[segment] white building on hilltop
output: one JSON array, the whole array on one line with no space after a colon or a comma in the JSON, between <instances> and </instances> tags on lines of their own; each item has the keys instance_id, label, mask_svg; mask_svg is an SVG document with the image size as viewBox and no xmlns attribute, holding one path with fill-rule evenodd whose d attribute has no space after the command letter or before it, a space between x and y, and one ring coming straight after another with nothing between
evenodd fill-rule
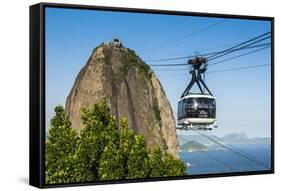
<instances>
[{"instance_id":1,"label":"white building on hilltop","mask_svg":"<svg viewBox=\"0 0 281 191\"><path fill-rule=\"evenodd\" d=\"M116 38L114 38L114 40L113 38L111 42L102 42L102 45L110 46L109 45L111 46L118 47L123 47L123 46L120 40Z\"/></svg>"},{"instance_id":2,"label":"white building on hilltop","mask_svg":"<svg viewBox=\"0 0 281 191\"><path fill-rule=\"evenodd\" d=\"M122 47L122 44L120 40L116 38L114 38L111 42L110 44L117 47Z\"/></svg>"}]
</instances>

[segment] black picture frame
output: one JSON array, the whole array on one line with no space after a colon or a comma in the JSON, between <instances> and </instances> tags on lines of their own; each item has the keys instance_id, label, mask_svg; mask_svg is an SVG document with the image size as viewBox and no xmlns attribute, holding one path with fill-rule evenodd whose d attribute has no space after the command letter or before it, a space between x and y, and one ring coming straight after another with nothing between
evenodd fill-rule
<instances>
[{"instance_id":1,"label":"black picture frame","mask_svg":"<svg viewBox=\"0 0 281 191\"><path fill-rule=\"evenodd\" d=\"M63 187L70 186L95 185L104 184L129 183L136 182L159 181L201 178L221 177L232 176L267 174L274 173L274 93L274 17L267 17L243 15L220 14L210 13L203 13L163 10L143 9L112 7L108 7L88 5L59 4L53 3L40 3L35 5L30 6L30 83L30 94L29 98L30 106L29 111L30 118L29 141L29 159L29 184L39 188ZM141 13L147 13L171 15L176 15L223 18L233 18L255 20L271 21L271 83L271 161L271 169L262 171L238 172L201 175L193 175L174 177L151 178L147 179L120 180L112 181L105 181L82 183L60 184L45 185L45 159L44 155L45 147L45 7L63 8L89 10L98 10L124 12Z\"/></svg>"}]
</instances>

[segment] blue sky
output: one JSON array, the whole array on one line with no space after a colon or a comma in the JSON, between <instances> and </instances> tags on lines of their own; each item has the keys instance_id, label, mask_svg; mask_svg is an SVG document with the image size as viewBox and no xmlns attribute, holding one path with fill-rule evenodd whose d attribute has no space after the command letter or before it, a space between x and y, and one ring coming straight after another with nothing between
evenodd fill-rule
<instances>
[{"instance_id":1,"label":"blue sky","mask_svg":"<svg viewBox=\"0 0 281 191\"><path fill-rule=\"evenodd\" d=\"M217 18L177 16L152 14L130 13L95 11L91 10L68 9L46 8L46 125L48 126L54 107L59 104L64 106L68 95L76 77L80 70L86 63L94 48L103 42L109 41L113 38L120 38L125 46L134 50L148 64L161 64L157 62L147 61L153 59L192 55L196 52L202 53L218 51L267 32L271 29L270 22L266 21L243 20L239 19L228 19L224 22L209 29L165 47L157 49L166 43L225 19ZM270 75L270 67L261 67L244 70L206 74L206 83L213 93L217 100L217 120L219 128L212 132L218 135L236 132L244 132L251 136L270 136L270 109L271 94ZM190 80L190 76L187 71L181 70L174 71L169 67L161 68L151 67L159 78L175 113L177 109L177 101ZM270 48L250 55L209 67L208 71L264 64L270 64ZM160 63L162 64L185 63L186 59ZM182 69L183 65L175 68Z\"/></svg>"}]
</instances>

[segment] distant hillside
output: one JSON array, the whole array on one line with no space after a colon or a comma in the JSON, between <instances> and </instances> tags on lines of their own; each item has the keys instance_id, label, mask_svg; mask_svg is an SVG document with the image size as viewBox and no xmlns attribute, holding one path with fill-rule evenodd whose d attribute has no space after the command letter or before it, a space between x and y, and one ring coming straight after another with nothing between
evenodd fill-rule
<instances>
[{"instance_id":1,"label":"distant hillside","mask_svg":"<svg viewBox=\"0 0 281 191\"><path fill-rule=\"evenodd\" d=\"M244 133L233 133L225 135L221 137L218 137L223 140L224 143L235 144L270 144L271 142L271 138L269 137L255 137L251 138L249 137ZM179 144L182 145L186 142L189 141L195 141L201 144L210 146L214 144L214 143L207 139L199 135L180 135L178 136L179 142Z\"/></svg>"},{"instance_id":2,"label":"distant hillside","mask_svg":"<svg viewBox=\"0 0 281 191\"><path fill-rule=\"evenodd\" d=\"M228 134L220 138L227 142L235 143L239 143L244 142L250 139L248 137L245 133L230 133L232 134Z\"/></svg>"},{"instance_id":3,"label":"distant hillside","mask_svg":"<svg viewBox=\"0 0 281 191\"><path fill-rule=\"evenodd\" d=\"M208 149L208 147L196 141L188 141L185 143L181 146L180 145L180 149L188 152L192 152L207 151Z\"/></svg>"},{"instance_id":4,"label":"distant hillside","mask_svg":"<svg viewBox=\"0 0 281 191\"><path fill-rule=\"evenodd\" d=\"M267 137L256 137L250 138L244 133L239 134L235 133L231 134L229 134L222 137L220 138L224 140L224 142L232 144L270 144L271 140L271 138Z\"/></svg>"},{"instance_id":5,"label":"distant hillside","mask_svg":"<svg viewBox=\"0 0 281 191\"><path fill-rule=\"evenodd\" d=\"M207 145L211 145L212 143L212 142L205 138L199 135L178 135L179 144L180 146L187 142L188 141L195 141L201 144Z\"/></svg>"}]
</instances>

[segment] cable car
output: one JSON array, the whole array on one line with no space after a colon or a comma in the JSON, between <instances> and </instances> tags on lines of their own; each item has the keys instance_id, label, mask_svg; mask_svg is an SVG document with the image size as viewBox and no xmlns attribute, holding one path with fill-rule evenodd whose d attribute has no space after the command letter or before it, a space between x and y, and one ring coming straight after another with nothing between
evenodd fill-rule
<instances>
[{"instance_id":1,"label":"cable car","mask_svg":"<svg viewBox=\"0 0 281 191\"><path fill-rule=\"evenodd\" d=\"M177 124L182 127L180 129L185 129L212 130L212 128L216 127L216 100L212 93L206 85L201 76L207 69L207 59L200 57L196 57L193 59L191 59L187 62L190 66L190 73L192 74L192 78L189 84L183 93L178 103L178 120ZM191 93L190 91L194 84L197 84L200 91L200 93Z\"/></svg>"},{"instance_id":2,"label":"cable car","mask_svg":"<svg viewBox=\"0 0 281 191\"><path fill-rule=\"evenodd\" d=\"M198 94L192 94L194 95L189 95L182 97L178 103L178 125L194 127L198 126L198 129L203 130L204 128L209 129L215 124L216 110L216 104L215 97L210 95Z\"/></svg>"}]
</instances>

